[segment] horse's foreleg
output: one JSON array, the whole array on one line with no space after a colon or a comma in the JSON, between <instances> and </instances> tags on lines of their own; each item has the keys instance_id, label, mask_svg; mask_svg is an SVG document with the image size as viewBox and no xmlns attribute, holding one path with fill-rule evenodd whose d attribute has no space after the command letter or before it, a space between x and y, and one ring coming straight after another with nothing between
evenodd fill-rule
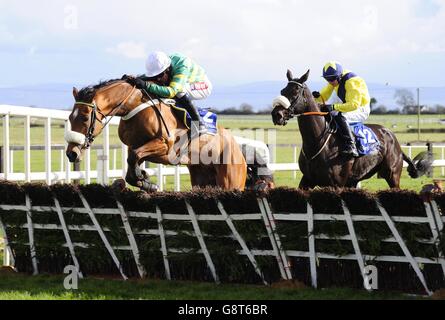
<instances>
[{"instance_id":1,"label":"horse's foreleg","mask_svg":"<svg viewBox=\"0 0 445 320\"><path fill-rule=\"evenodd\" d=\"M129 153L127 161L128 165L128 169L126 177L126 181L131 185L142 188L147 191L154 191L155 185L149 182L149 178L147 173L138 166L146 159L162 159L162 161L158 161L163 163L167 161L167 156L169 147L165 141L160 139L156 139L151 141L144 145L136 149L129 148Z\"/></svg>"},{"instance_id":2,"label":"horse's foreleg","mask_svg":"<svg viewBox=\"0 0 445 320\"><path fill-rule=\"evenodd\" d=\"M316 186L312 183L310 181L307 177L307 176L304 175L301 180L298 188L300 189L307 190L315 187Z\"/></svg>"}]
</instances>

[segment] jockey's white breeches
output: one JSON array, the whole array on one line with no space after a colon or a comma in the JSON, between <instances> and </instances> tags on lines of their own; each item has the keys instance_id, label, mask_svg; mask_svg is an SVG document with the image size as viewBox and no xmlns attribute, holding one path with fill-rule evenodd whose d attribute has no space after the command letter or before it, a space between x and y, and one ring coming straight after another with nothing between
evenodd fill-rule
<instances>
[{"instance_id":1,"label":"jockey's white breeches","mask_svg":"<svg viewBox=\"0 0 445 320\"><path fill-rule=\"evenodd\" d=\"M180 98L187 94L190 98L192 100L201 100L206 98L211 95L212 89L212 84L206 76L205 79L202 81L192 83L188 83L184 86L184 90L176 95L177 98Z\"/></svg>"},{"instance_id":2,"label":"jockey's white breeches","mask_svg":"<svg viewBox=\"0 0 445 320\"><path fill-rule=\"evenodd\" d=\"M368 103L368 105L360 107L356 110L351 112L342 113L343 115L349 123L355 123L360 122L364 123L368 118L370 114L370 106Z\"/></svg>"}]
</instances>

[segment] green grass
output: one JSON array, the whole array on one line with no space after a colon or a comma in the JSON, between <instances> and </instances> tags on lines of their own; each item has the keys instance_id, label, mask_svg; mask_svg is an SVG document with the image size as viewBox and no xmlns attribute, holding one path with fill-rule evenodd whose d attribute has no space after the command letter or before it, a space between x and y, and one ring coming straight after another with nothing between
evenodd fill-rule
<instances>
[{"instance_id":1,"label":"green grass","mask_svg":"<svg viewBox=\"0 0 445 320\"><path fill-rule=\"evenodd\" d=\"M246 285L202 283L175 281L151 280L130 280L126 281L118 280L88 278L79 281L79 290L66 291L63 286L63 276L50 276L46 275L34 276L19 274L2 274L0 278L0 300L116 300L124 299L163 300L296 300L329 299L341 300L346 299L369 299L373 300L390 299L413 299L400 293L380 292L369 293L364 290L356 290L344 288L318 290L310 288L281 288L251 285Z\"/></svg>"}]
</instances>

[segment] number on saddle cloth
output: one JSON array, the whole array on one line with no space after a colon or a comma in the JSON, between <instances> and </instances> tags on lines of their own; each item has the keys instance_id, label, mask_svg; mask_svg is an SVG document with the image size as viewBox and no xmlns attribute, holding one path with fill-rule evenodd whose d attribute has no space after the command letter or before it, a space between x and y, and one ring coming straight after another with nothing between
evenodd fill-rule
<instances>
[{"instance_id":1,"label":"number on saddle cloth","mask_svg":"<svg viewBox=\"0 0 445 320\"><path fill-rule=\"evenodd\" d=\"M363 156L368 155L374 151L376 151L380 143L375 133L368 127L367 127L362 123L349 123L350 126L356 138L356 143L359 154Z\"/></svg>"}]
</instances>

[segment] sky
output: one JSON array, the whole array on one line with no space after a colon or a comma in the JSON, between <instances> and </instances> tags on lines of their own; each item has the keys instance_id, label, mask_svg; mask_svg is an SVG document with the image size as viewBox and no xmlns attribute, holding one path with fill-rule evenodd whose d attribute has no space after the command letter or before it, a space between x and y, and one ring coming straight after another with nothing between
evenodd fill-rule
<instances>
[{"instance_id":1,"label":"sky","mask_svg":"<svg viewBox=\"0 0 445 320\"><path fill-rule=\"evenodd\" d=\"M179 52L188 55L205 68L213 84L234 85L259 81L284 80L288 67L297 77L311 68L311 79L319 82L323 65L330 60L337 60L345 67L362 76L368 82L414 87L445 86L445 0L313 0L309 1L297 0L186 0L139 1L131 0L52 0L22 1L0 0L0 87L54 83L87 84L128 74L142 74L145 70L145 56L151 51Z\"/></svg>"}]
</instances>

